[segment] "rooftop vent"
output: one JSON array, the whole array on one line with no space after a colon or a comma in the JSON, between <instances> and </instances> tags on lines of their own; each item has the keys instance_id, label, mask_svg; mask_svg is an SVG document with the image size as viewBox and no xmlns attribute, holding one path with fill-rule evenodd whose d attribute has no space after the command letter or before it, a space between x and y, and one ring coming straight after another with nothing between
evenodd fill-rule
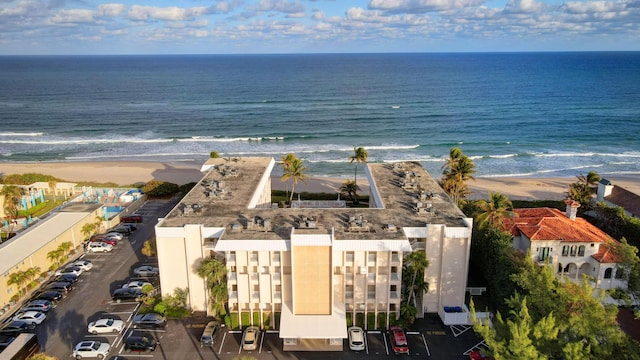
<instances>
[{"instance_id":1,"label":"rooftop vent","mask_svg":"<svg viewBox=\"0 0 640 360\"><path fill-rule=\"evenodd\" d=\"M368 232L370 231L370 227L367 220L364 219L362 215L357 216L359 217L350 217L348 227L348 231L351 232Z\"/></svg>"},{"instance_id":2,"label":"rooftop vent","mask_svg":"<svg viewBox=\"0 0 640 360\"><path fill-rule=\"evenodd\" d=\"M318 225L315 217L311 216L308 217L304 215L301 215L297 220L296 218L297 224L297 228L302 229L313 229L317 228Z\"/></svg>"}]
</instances>

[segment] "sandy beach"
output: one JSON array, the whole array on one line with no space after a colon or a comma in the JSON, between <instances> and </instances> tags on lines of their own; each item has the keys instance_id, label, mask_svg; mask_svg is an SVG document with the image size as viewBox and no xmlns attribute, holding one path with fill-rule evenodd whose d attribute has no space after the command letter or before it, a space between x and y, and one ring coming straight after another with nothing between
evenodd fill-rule
<instances>
[{"instance_id":1,"label":"sandy beach","mask_svg":"<svg viewBox=\"0 0 640 360\"><path fill-rule=\"evenodd\" d=\"M154 179L181 184L198 181L203 176L199 171L201 164L194 162L164 162L113 161L109 162L66 162L18 163L0 163L0 176L12 174L35 173L47 174L71 182L85 181L106 182L112 182L122 185L129 185L141 182L146 182ZM567 189L569 184L578 180L574 177L564 178L537 178L499 177L481 178L468 182L472 193L470 197L476 199L487 198L489 192L501 192L513 200L561 200L566 198ZM296 185L296 192L316 192L337 193L340 186L349 178L336 178L314 177ZM640 195L640 177L634 176L612 176L602 175L614 184L625 188ZM287 184L280 181L280 177L272 176L272 189L281 190L287 189ZM358 178L360 193L367 193L368 185L364 178ZM436 178L441 174L433 174Z\"/></svg>"}]
</instances>

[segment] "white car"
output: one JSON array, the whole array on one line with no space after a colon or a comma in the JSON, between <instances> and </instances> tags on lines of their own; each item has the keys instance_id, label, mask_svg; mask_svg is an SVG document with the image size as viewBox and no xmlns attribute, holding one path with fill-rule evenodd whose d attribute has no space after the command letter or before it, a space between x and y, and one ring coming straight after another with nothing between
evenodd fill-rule
<instances>
[{"instance_id":1,"label":"white car","mask_svg":"<svg viewBox=\"0 0 640 360\"><path fill-rule=\"evenodd\" d=\"M78 260L74 262L69 264L68 267L70 266L73 267L78 267L82 269L84 271L88 271L92 269L93 268L93 264L89 261L83 260Z\"/></svg>"},{"instance_id":2,"label":"white car","mask_svg":"<svg viewBox=\"0 0 640 360\"><path fill-rule=\"evenodd\" d=\"M124 326L124 322L120 320L108 318L104 318L95 321L88 324L88 332L92 334L107 333L120 333Z\"/></svg>"},{"instance_id":3,"label":"white car","mask_svg":"<svg viewBox=\"0 0 640 360\"><path fill-rule=\"evenodd\" d=\"M353 326L348 328L348 332L349 344L350 349L354 351L360 351L365 350L365 346L364 333L361 327Z\"/></svg>"},{"instance_id":4,"label":"white car","mask_svg":"<svg viewBox=\"0 0 640 360\"><path fill-rule=\"evenodd\" d=\"M113 246L103 242L97 241L95 242L91 242L87 244L87 251L90 252L94 253L101 252L110 252L113 250Z\"/></svg>"},{"instance_id":5,"label":"white car","mask_svg":"<svg viewBox=\"0 0 640 360\"><path fill-rule=\"evenodd\" d=\"M76 359L91 358L96 358L101 359L105 358L108 354L110 350L110 344L106 342L94 341L84 341L79 343L74 347L73 351L73 355Z\"/></svg>"},{"instance_id":6,"label":"white car","mask_svg":"<svg viewBox=\"0 0 640 360\"><path fill-rule=\"evenodd\" d=\"M68 267L64 268L61 268L57 270L56 269L55 276L70 274L77 276L79 276L81 275L83 271L78 267Z\"/></svg>"},{"instance_id":7,"label":"white car","mask_svg":"<svg viewBox=\"0 0 640 360\"><path fill-rule=\"evenodd\" d=\"M136 289L142 289L144 286L149 285L153 286L151 283L142 281L132 281L128 283L127 283L122 286L123 289L129 288Z\"/></svg>"},{"instance_id":8,"label":"white car","mask_svg":"<svg viewBox=\"0 0 640 360\"><path fill-rule=\"evenodd\" d=\"M141 266L133 270L133 273L138 276L144 277L157 276L159 273L159 268L146 265L145 266Z\"/></svg>"},{"instance_id":9,"label":"white car","mask_svg":"<svg viewBox=\"0 0 640 360\"><path fill-rule=\"evenodd\" d=\"M12 321L20 321L29 324L33 326L41 324L46 318L46 316L43 312L35 311L25 311L27 312L22 312L13 317Z\"/></svg>"}]
</instances>

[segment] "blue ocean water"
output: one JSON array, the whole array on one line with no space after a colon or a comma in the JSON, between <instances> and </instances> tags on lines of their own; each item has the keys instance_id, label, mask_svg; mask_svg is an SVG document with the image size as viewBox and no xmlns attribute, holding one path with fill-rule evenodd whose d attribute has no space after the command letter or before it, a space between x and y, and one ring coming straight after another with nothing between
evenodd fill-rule
<instances>
[{"instance_id":1,"label":"blue ocean water","mask_svg":"<svg viewBox=\"0 0 640 360\"><path fill-rule=\"evenodd\" d=\"M640 53L518 53L247 55L0 57L0 162L133 160L204 161L213 149L225 156L282 156L290 151L304 159L312 175L344 176L353 173L347 159L356 145L367 148L370 162L418 160L430 171L437 174L451 147L457 146L474 159L479 176L572 176L594 170L602 174L640 174Z\"/></svg>"}]
</instances>

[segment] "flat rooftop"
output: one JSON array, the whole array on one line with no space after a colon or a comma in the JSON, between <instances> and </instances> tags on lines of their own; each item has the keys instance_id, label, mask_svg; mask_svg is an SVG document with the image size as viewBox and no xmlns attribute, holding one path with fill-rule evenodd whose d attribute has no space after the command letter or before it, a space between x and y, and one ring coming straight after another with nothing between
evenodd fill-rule
<instances>
[{"instance_id":1,"label":"flat rooftop","mask_svg":"<svg viewBox=\"0 0 640 360\"><path fill-rule=\"evenodd\" d=\"M366 164L372 194L376 194L383 207L373 208L247 208L255 192L262 192L265 177L269 179L273 158L239 158L229 159L217 158L208 160L203 169L210 169L198 183L164 219L158 227L181 227L187 224L201 224L207 227L225 228L223 239L290 239L293 228L296 233L325 234L333 233L336 240L390 240L407 238L400 229L404 227L423 227L429 224L441 224L450 227L466 227L465 216L451 201L438 184L418 162ZM374 200L370 193L370 204ZM263 226L265 219L268 227Z\"/></svg>"}]
</instances>

